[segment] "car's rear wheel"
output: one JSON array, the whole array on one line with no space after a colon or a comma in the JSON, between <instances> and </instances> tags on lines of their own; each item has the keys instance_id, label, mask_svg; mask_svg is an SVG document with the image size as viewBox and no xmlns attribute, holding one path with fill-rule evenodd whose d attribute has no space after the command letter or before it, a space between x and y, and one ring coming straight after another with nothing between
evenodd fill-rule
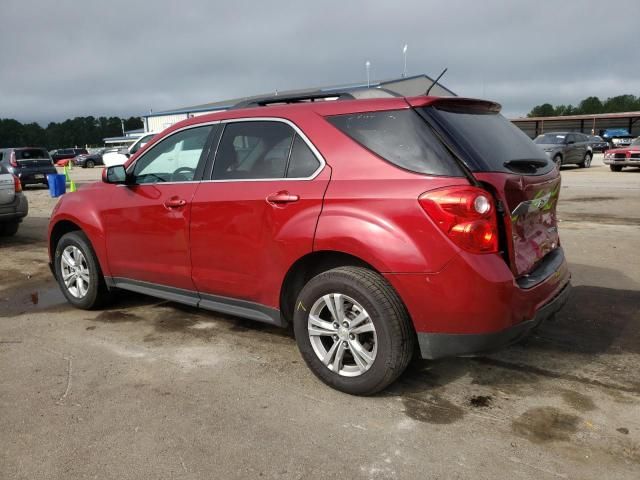
<instances>
[{"instance_id":1,"label":"car's rear wheel","mask_svg":"<svg viewBox=\"0 0 640 480\"><path fill-rule=\"evenodd\" d=\"M406 309L395 291L383 277L368 269L357 267L340 267L322 273L313 278L304 286L297 299L294 315L294 329L297 343L304 360L316 376L329 386L349 394L362 395L374 394L388 386L405 370L413 355L415 342L415 334Z\"/></svg>"},{"instance_id":2,"label":"car's rear wheel","mask_svg":"<svg viewBox=\"0 0 640 480\"><path fill-rule=\"evenodd\" d=\"M621 172L623 167L619 165L610 165L610 170L613 172Z\"/></svg>"},{"instance_id":3,"label":"car's rear wheel","mask_svg":"<svg viewBox=\"0 0 640 480\"><path fill-rule=\"evenodd\" d=\"M1 223L0 224L0 236L12 236L16 234L19 228L19 226L20 222L16 221L11 222Z\"/></svg>"},{"instance_id":4,"label":"car's rear wheel","mask_svg":"<svg viewBox=\"0 0 640 480\"><path fill-rule=\"evenodd\" d=\"M583 161L579 166L582 168L588 168L591 166L592 158L592 154L587 152L584 157Z\"/></svg>"},{"instance_id":5,"label":"car's rear wheel","mask_svg":"<svg viewBox=\"0 0 640 480\"><path fill-rule=\"evenodd\" d=\"M69 302L77 308L86 309L97 308L107 303L111 297L110 293L106 287L97 258L86 235L80 231L74 231L64 235L57 244L54 256L54 266L57 280L63 293Z\"/></svg>"}]
</instances>

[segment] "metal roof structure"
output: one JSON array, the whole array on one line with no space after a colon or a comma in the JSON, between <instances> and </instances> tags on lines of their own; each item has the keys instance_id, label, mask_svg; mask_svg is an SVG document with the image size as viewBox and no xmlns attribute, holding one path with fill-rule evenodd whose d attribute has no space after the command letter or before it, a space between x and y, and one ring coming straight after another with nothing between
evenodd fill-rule
<instances>
[{"instance_id":1,"label":"metal roof structure","mask_svg":"<svg viewBox=\"0 0 640 480\"><path fill-rule=\"evenodd\" d=\"M564 116L536 117L524 117L511 119L512 122L532 138L545 132L556 131L564 131L584 133L594 135L598 135L600 130L615 128L623 128L629 131L633 135L640 135L640 112L634 111L632 112L625 112L598 114L570 115Z\"/></svg>"},{"instance_id":2,"label":"metal roof structure","mask_svg":"<svg viewBox=\"0 0 640 480\"><path fill-rule=\"evenodd\" d=\"M173 109L150 113L144 116L145 118L174 115L208 112L210 112L228 109L239 103L246 102L276 95L288 96L317 94L328 93L334 91L347 91L383 88L402 94L399 90L402 84L406 84L415 80L425 80L428 84L433 83L433 79L425 74L370 82L369 84L360 82L348 84L283 91L220 101ZM456 96L456 94L440 83L436 84L441 90L441 94Z\"/></svg>"}]
</instances>

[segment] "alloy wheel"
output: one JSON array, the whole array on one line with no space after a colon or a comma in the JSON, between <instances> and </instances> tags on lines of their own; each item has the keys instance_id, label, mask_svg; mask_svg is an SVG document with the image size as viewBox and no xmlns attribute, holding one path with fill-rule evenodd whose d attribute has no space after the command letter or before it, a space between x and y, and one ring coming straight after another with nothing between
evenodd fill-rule
<instances>
[{"instance_id":1,"label":"alloy wheel","mask_svg":"<svg viewBox=\"0 0 640 480\"><path fill-rule=\"evenodd\" d=\"M79 299L84 297L88 291L90 283L90 270L86 259L82 251L77 247L73 245L69 245L63 251L60 260L62 279L68 292L74 297Z\"/></svg>"},{"instance_id":2,"label":"alloy wheel","mask_svg":"<svg viewBox=\"0 0 640 480\"><path fill-rule=\"evenodd\" d=\"M375 360L378 346L376 330L372 320L362 305L349 296L337 293L333 293L322 296L313 304L308 316L308 333L311 345L319 360L330 370L342 376L355 377L364 374L373 364Z\"/></svg>"}]
</instances>

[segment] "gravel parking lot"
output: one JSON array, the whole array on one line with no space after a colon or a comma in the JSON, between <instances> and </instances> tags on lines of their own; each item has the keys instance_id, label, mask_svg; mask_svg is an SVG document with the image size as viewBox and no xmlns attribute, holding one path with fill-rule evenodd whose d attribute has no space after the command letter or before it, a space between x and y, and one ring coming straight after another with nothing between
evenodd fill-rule
<instances>
[{"instance_id":1,"label":"gravel parking lot","mask_svg":"<svg viewBox=\"0 0 640 480\"><path fill-rule=\"evenodd\" d=\"M125 295L108 311L85 312L67 306L47 267L46 228L54 201L43 188L27 189L31 212L15 238L0 240L0 479L64 479L87 478L140 479L326 478L525 479L638 479L640 461L640 169L614 173L602 164L602 155L597 155L591 169L564 168L559 212L561 238L572 269L574 290L566 308L524 343L495 354L436 362L416 361L392 388L373 398L356 398L339 393L318 382L303 363L291 333L232 317L218 315L136 295ZM72 175L77 184L98 179L101 169L73 169Z\"/></svg>"}]
</instances>

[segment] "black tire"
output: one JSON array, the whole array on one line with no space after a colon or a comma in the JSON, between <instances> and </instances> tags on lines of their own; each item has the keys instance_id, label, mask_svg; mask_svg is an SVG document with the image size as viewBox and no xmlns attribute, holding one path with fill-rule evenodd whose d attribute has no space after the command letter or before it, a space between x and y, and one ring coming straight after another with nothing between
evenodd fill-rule
<instances>
[{"instance_id":1,"label":"black tire","mask_svg":"<svg viewBox=\"0 0 640 480\"><path fill-rule=\"evenodd\" d=\"M340 267L322 273L311 279L304 287L298 297L293 318L295 336L301 355L312 372L322 381L333 388L352 395L371 395L382 390L398 378L404 371L412 359L416 340L415 332L405 307L394 289L382 276L368 269L359 267ZM368 313L377 335L377 353L369 369L357 376L345 377L333 371L323 364L314 350L308 335L308 319L309 311L316 301L329 293L338 293L346 295L359 303Z\"/></svg>"},{"instance_id":2,"label":"black tire","mask_svg":"<svg viewBox=\"0 0 640 480\"><path fill-rule=\"evenodd\" d=\"M18 231L20 222L18 221L14 221L12 222L0 223L0 236L4 236L6 237L15 235Z\"/></svg>"},{"instance_id":3,"label":"black tire","mask_svg":"<svg viewBox=\"0 0 640 480\"><path fill-rule=\"evenodd\" d=\"M562 165L562 159L561 155L558 154L554 156L553 161L556 165L559 170Z\"/></svg>"},{"instance_id":4,"label":"black tire","mask_svg":"<svg viewBox=\"0 0 640 480\"><path fill-rule=\"evenodd\" d=\"M92 160L87 160L85 163L85 167L88 168L94 168L95 166L95 162Z\"/></svg>"},{"instance_id":5,"label":"black tire","mask_svg":"<svg viewBox=\"0 0 640 480\"><path fill-rule=\"evenodd\" d=\"M621 172L623 167L619 165L610 165L610 170L613 172Z\"/></svg>"},{"instance_id":6,"label":"black tire","mask_svg":"<svg viewBox=\"0 0 640 480\"><path fill-rule=\"evenodd\" d=\"M580 168L589 168L591 165L592 158L592 154L588 152L585 155L583 160L579 165Z\"/></svg>"},{"instance_id":7,"label":"black tire","mask_svg":"<svg viewBox=\"0 0 640 480\"><path fill-rule=\"evenodd\" d=\"M95 309L108 304L111 300L112 296L106 286L101 269L94 251L89 240L82 231L72 231L62 236L55 248L54 259L54 265L55 275L62 292L70 303L77 308L88 310ZM89 272L89 284L86 294L79 298L71 294L64 282L62 278L62 270L61 259L64 249L70 246L75 246L81 251L86 261Z\"/></svg>"}]
</instances>

